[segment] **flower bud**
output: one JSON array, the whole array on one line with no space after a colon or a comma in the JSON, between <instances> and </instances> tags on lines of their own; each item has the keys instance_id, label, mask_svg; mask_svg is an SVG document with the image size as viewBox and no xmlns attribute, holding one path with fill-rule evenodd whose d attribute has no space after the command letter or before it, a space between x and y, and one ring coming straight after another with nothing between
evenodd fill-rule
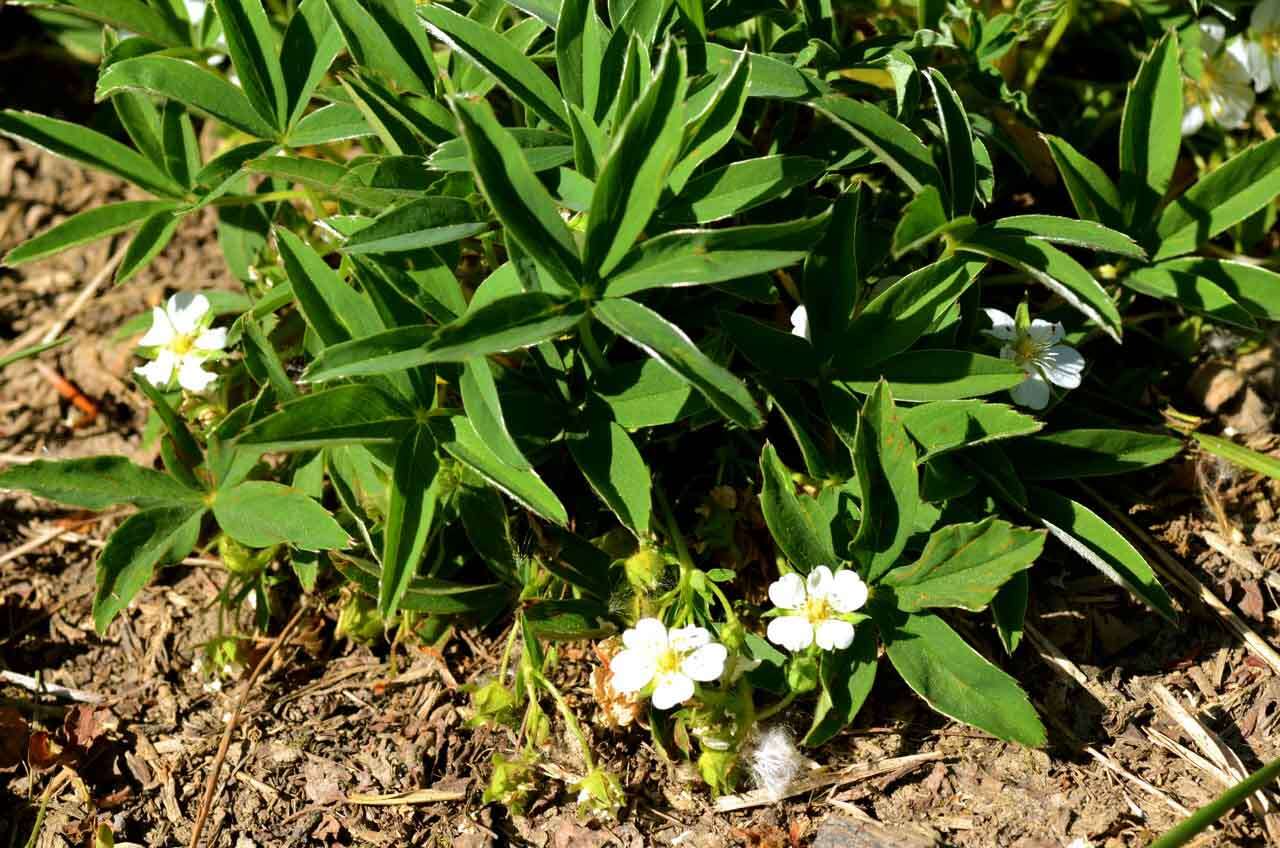
<instances>
[{"instance_id":1,"label":"flower bud","mask_svg":"<svg viewBox=\"0 0 1280 848\"><path fill-rule=\"evenodd\" d=\"M626 559L624 563L624 569L629 583L640 593L646 593L656 589L666 569L666 558L657 550L650 547L642 547L637 552Z\"/></svg>"},{"instance_id":2,"label":"flower bud","mask_svg":"<svg viewBox=\"0 0 1280 848\"><path fill-rule=\"evenodd\" d=\"M790 690L799 694L811 691L816 688L818 684L819 674L817 658L810 654L794 655L787 667L787 679Z\"/></svg>"},{"instance_id":3,"label":"flower bud","mask_svg":"<svg viewBox=\"0 0 1280 848\"><path fill-rule=\"evenodd\" d=\"M714 795L718 796L730 793L734 787L734 773L738 760L737 751L708 750L704 749L698 758L697 766L702 779L708 784Z\"/></svg>"},{"instance_id":4,"label":"flower bud","mask_svg":"<svg viewBox=\"0 0 1280 848\"><path fill-rule=\"evenodd\" d=\"M484 803L500 803L514 816L523 816L537 786L531 756L527 754L509 759L496 753L493 758L493 771L482 798Z\"/></svg>"},{"instance_id":5,"label":"flower bud","mask_svg":"<svg viewBox=\"0 0 1280 848\"><path fill-rule=\"evenodd\" d=\"M596 766L581 781L570 788L578 793L577 799L580 812L586 815L596 815L614 819L625 802L625 794L616 776Z\"/></svg>"},{"instance_id":6,"label":"flower bud","mask_svg":"<svg viewBox=\"0 0 1280 848\"><path fill-rule=\"evenodd\" d=\"M473 690L471 697L472 716L467 722L468 727L515 725L515 710L518 700L514 692L499 681L495 680Z\"/></svg>"},{"instance_id":7,"label":"flower bud","mask_svg":"<svg viewBox=\"0 0 1280 848\"><path fill-rule=\"evenodd\" d=\"M231 573L243 576L252 576L262 571L274 555L275 547L257 550L246 547L225 534L218 536L217 544L219 555L223 563Z\"/></svg>"},{"instance_id":8,"label":"flower bud","mask_svg":"<svg viewBox=\"0 0 1280 848\"><path fill-rule=\"evenodd\" d=\"M346 636L356 642L365 642L375 638L384 631L384 622L373 601L362 594L351 594L340 611L336 628L336 636Z\"/></svg>"}]
</instances>

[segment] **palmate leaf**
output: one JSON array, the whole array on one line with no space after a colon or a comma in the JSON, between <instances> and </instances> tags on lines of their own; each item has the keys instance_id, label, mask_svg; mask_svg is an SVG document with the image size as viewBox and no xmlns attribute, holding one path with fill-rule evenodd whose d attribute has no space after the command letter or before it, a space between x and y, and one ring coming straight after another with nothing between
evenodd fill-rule
<instances>
[{"instance_id":1,"label":"palmate leaf","mask_svg":"<svg viewBox=\"0 0 1280 848\"><path fill-rule=\"evenodd\" d=\"M490 205L510 237L518 243L522 251L533 258L567 290L574 291L584 284L584 275L576 244L560 216L556 203L533 173L511 133L500 125L487 104L474 104L455 98L451 103L467 145L477 179Z\"/></svg>"},{"instance_id":2,"label":"palmate leaf","mask_svg":"<svg viewBox=\"0 0 1280 848\"><path fill-rule=\"evenodd\" d=\"M588 271L602 280L607 277L645 228L657 204L679 150L683 124L683 104L686 87L684 51L669 46L664 51L651 83L622 123L600 171L592 197L583 251L583 264Z\"/></svg>"}]
</instances>

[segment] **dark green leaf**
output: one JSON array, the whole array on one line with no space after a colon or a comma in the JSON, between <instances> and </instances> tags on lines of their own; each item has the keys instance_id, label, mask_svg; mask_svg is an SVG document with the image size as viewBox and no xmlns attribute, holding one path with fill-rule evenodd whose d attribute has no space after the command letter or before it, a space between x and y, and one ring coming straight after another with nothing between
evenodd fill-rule
<instances>
[{"instance_id":1,"label":"dark green leaf","mask_svg":"<svg viewBox=\"0 0 1280 848\"><path fill-rule=\"evenodd\" d=\"M588 403L578 422L580 429L569 436L568 447L576 463L596 493L618 517L621 522L642 539L649 533L651 510L651 482L648 467L626 430L611 418L606 404L596 401Z\"/></svg>"},{"instance_id":2,"label":"dark green leaf","mask_svg":"<svg viewBox=\"0 0 1280 848\"><path fill-rule=\"evenodd\" d=\"M459 386L466 414L478 434L496 455L509 465L518 469L528 469L532 467L517 445L508 428L497 387L489 364L486 359L478 357L464 361Z\"/></svg>"},{"instance_id":3,"label":"dark green leaf","mask_svg":"<svg viewBox=\"0 0 1280 848\"><path fill-rule=\"evenodd\" d=\"M723 414L734 422L746 427L758 427L763 423L760 412L746 387L737 377L702 353L683 331L643 305L624 299L610 299L593 306L593 314L615 332L624 337L692 384Z\"/></svg>"},{"instance_id":4,"label":"dark green leaf","mask_svg":"<svg viewBox=\"0 0 1280 848\"><path fill-rule=\"evenodd\" d=\"M0 113L0 132L21 141L25 141L51 153L118 176L160 196L181 197L184 190L156 163L109 137L83 126L27 112L5 110Z\"/></svg>"},{"instance_id":5,"label":"dark green leaf","mask_svg":"<svg viewBox=\"0 0 1280 848\"><path fill-rule=\"evenodd\" d=\"M561 6L559 18L554 25L556 29L555 40L557 75L566 100L583 110L586 115L594 115L599 94L600 77L606 34L595 12L594 3L589 0L567 0Z\"/></svg>"},{"instance_id":6,"label":"dark green leaf","mask_svg":"<svg viewBox=\"0 0 1280 848\"><path fill-rule=\"evenodd\" d=\"M948 183L951 217L967 216L971 211L977 194L977 172L974 140L967 113L962 102L943 74L935 68L929 68L926 77L934 96L948 168Z\"/></svg>"},{"instance_id":7,"label":"dark green leaf","mask_svg":"<svg viewBox=\"0 0 1280 848\"><path fill-rule=\"evenodd\" d=\"M27 491L37 496L64 504L98 510L117 504L130 504L143 508L170 506L187 501L198 503L203 493L187 488L169 475L133 464L124 457L103 456L60 461L39 460L23 465L17 465L0 473L0 488Z\"/></svg>"},{"instance_id":8,"label":"dark green leaf","mask_svg":"<svg viewBox=\"0 0 1280 848\"><path fill-rule=\"evenodd\" d=\"M1170 599L1146 560L1124 537L1090 509L1068 498L1046 489L1030 486L1027 490L1030 512L1039 519L1054 537L1117 584L1127 589L1136 597L1172 623L1177 619Z\"/></svg>"},{"instance_id":9,"label":"dark green leaf","mask_svg":"<svg viewBox=\"0 0 1280 848\"><path fill-rule=\"evenodd\" d=\"M705 173L689 181L676 199L661 210L661 218L674 222L706 223L737 215L782 195L799 185L807 184L824 171L825 165L822 160L801 156L775 155L739 161Z\"/></svg>"},{"instance_id":10,"label":"dark green leaf","mask_svg":"<svg viewBox=\"0 0 1280 848\"><path fill-rule=\"evenodd\" d=\"M853 541L854 554L861 566L860 570L868 583L875 583L895 564L914 528L916 512L920 503L915 450L904 427L889 386L881 381L867 399L859 417L853 456L861 496L862 520Z\"/></svg>"},{"instance_id":11,"label":"dark green leaf","mask_svg":"<svg viewBox=\"0 0 1280 848\"><path fill-rule=\"evenodd\" d=\"M1117 429L1075 429L1017 439L1002 446L1023 480L1075 479L1081 477L1117 474L1149 467L1169 460L1182 450L1183 442L1175 437Z\"/></svg>"},{"instance_id":12,"label":"dark green leaf","mask_svg":"<svg viewBox=\"0 0 1280 848\"><path fill-rule=\"evenodd\" d=\"M686 86L684 53L670 46L665 51L651 83L622 123L601 169L592 198L583 251L583 264L588 271L603 279L615 268L647 225L659 199L679 150L683 124L683 103Z\"/></svg>"},{"instance_id":13,"label":"dark green leaf","mask_svg":"<svg viewBox=\"0 0 1280 848\"><path fill-rule=\"evenodd\" d=\"M314 91L343 45L342 36L324 0L302 0L284 32L280 58L284 84L286 109L282 114L285 126L295 126L290 135L291 143L297 146L318 142L298 141L298 136L307 137L307 133L302 132L301 119ZM330 141L354 136L340 134L335 139L330 132ZM321 122L312 122L310 129L313 133ZM330 120L340 113L332 113L325 117ZM328 109L344 104L332 104ZM336 126L334 121L326 126Z\"/></svg>"},{"instance_id":14,"label":"dark green leaf","mask_svg":"<svg viewBox=\"0 0 1280 848\"><path fill-rule=\"evenodd\" d=\"M127 607L134 597L149 581L157 565L185 557L189 548L187 544L197 532L205 510L197 505L148 508L127 518L110 536L96 564L96 590L93 602L94 629L103 636L114 617Z\"/></svg>"},{"instance_id":15,"label":"dark green leaf","mask_svg":"<svg viewBox=\"0 0 1280 848\"><path fill-rule=\"evenodd\" d=\"M991 733L1000 738L1033 747L1043 746L1046 742L1045 730L1031 703L1014 679L990 663L965 642L945 621L933 614L925 613L906 615L889 612L878 617L889 659L906 682L937 712Z\"/></svg>"},{"instance_id":16,"label":"dark green leaf","mask_svg":"<svg viewBox=\"0 0 1280 848\"><path fill-rule=\"evenodd\" d=\"M953 400L983 396L1014 387L1026 378L1024 372L1012 361L965 351L931 349L905 352L892 357L865 373L857 373L841 377L848 387L862 394L870 394L881 377L888 382L896 398L911 402Z\"/></svg>"},{"instance_id":17,"label":"dark green leaf","mask_svg":"<svg viewBox=\"0 0 1280 848\"><path fill-rule=\"evenodd\" d=\"M1145 251L1126 235L1095 222L1072 219L1049 215L1032 214L1003 218L992 223L988 228L990 232L1023 236L1066 245L1111 253L1141 260L1146 258Z\"/></svg>"},{"instance_id":18,"label":"dark green leaf","mask_svg":"<svg viewBox=\"0 0 1280 848\"><path fill-rule=\"evenodd\" d=\"M238 437L238 444L251 445L261 452L306 450L358 442L391 443L404 437L414 420L413 413L403 402L368 383L341 386L311 393L284 404L279 411L252 424Z\"/></svg>"},{"instance_id":19,"label":"dark green leaf","mask_svg":"<svg viewBox=\"0 0 1280 848\"><path fill-rule=\"evenodd\" d=\"M679 161L672 167L668 180L673 193L680 194L694 171L724 146L732 137L737 128L746 100L750 67L745 50L737 55L733 63L721 73L700 111L687 117L682 133ZM692 98L685 109L692 108Z\"/></svg>"},{"instance_id":20,"label":"dark green leaf","mask_svg":"<svg viewBox=\"0 0 1280 848\"><path fill-rule=\"evenodd\" d=\"M359 230L347 239L342 250L350 255L405 252L445 244L476 235L488 230L488 223L478 220L475 212L465 200L448 197L425 197L388 211L377 217L370 225Z\"/></svg>"},{"instance_id":21,"label":"dark green leaf","mask_svg":"<svg viewBox=\"0 0 1280 848\"><path fill-rule=\"evenodd\" d=\"M755 366L766 373L794 379L811 379L819 374L819 363L811 345L804 339L748 317L728 312L721 312L718 319L736 348Z\"/></svg>"},{"instance_id":22,"label":"dark green leaf","mask_svg":"<svg viewBox=\"0 0 1280 848\"><path fill-rule=\"evenodd\" d=\"M286 126L289 111L284 72L281 65L280 46L260 0L213 0L223 32L234 69L250 102L265 122L279 130Z\"/></svg>"},{"instance_id":23,"label":"dark green leaf","mask_svg":"<svg viewBox=\"0 0 1280 848\"><path fill-rule=\"evenodd\" d=\"M278 249L295 297L306 320L326 346L336 346L353 338L359 339L381 331L382 325L372 304L350 286L305 242L293 233L283 229L276 229Z\"/></svg>"},{"instance_id":24,"label":"dark green leaf","mask_svg":"<svg viewBox=\"0 0 1280 848\"><path fill-rule=\"evenodd\" d=\"M160 211L143 220L126 249L125 255L116 270L115 281L118 284L126 281L149 264L151 260L167 246L183 216L170 211Z\"/></svg>"},{"instance_id":25,"label":"dark green leaf","mask_svg":"<svg viewBox=\"0 0 1280 848\"><path fill-rule=\"evenodd\" d=\"M1066 187L1073 204L1079 216L1109 226L1123 226L1123 219L1119 191L1101 167L1077 151L1066 141L1055 136L1045 135L1044 139Z\"/></svg>"},{"instance_id":26,"label":"dark green leaf","mask_svg":"<svg viewBox=\"0 0 1280 848\"><path fill-rule=\"evenodd\" d=\"M857 626L852 644L846 650L821 653L820 661L820 690L812 723L801 744L811 747L822 745L852 723L871 690L874 683L878 662L878 649L875 626L868 622Z\"/></svg>"},{"instance_id":27,"label":"dark green leaf","mask_svg":"<svg viewBox=\"0 0 1280 848\"><path fill-rule=\"evenodd\" d=\"M158 213L169 212L177 208L176 202L155 200L151 201L126 201L98 206L75 214L11 250L4 258L4 264L12 267L49 256L71 247L87 243L128 229Z\"/></svg>"},{"instance_id":28,"label":"dark green leaf","mask_svg":"<svg viewBox=\"0 0 1280 848\"><path fill-rule=\"evenodd\" d=\"M1184 111L1182 74L1179 62L1179 48L1176 30L1170 30L1153 48L1143 62L1128 89L1120 129L1120 192L1124 200L1125 221L1140 231L1147 229L1168 188L1181 142L1180 127Z\"/></svg>"},{"instance_id":29,"label":"dark green leaf","mask_svg":"<svg viewBox=\"0 0 1280 848\"><path fill-rule=\"evenodd\" d=\"M896 568L885 575L884 584L893 587L898 609L908 612L941 607L956 607L972 611L980 611L988 606L1002 586L1015 575L1029 568L1042 551L1045 540L1045 532L1026 530L993 518L987 518L983 522L951 525L932 534L919 558L913 563Z\"/></svg>"},{"instance_id":30,"label":"dark green leaf","mask_svg":"<svg viewBox=\"0 0 1280 848\"><path fill-rule=\"evenodd\" d=\"M99 78L95 97L100 102L120 90L141 90L177 101L258 138L269 139L277 137L278 131L261 117L240 90L220 76L191 62L167 56L151 55L120 61L110 66Z\"/></svg>"},{"instance_id":31,"label":"dark green leaf","mask_svg":"<svg viewBox=\"0 0 1280 848\"><path fill-rule=\"evenodd\" d=\"M383 567L379 582L378 609L385 621L390 621L415 575L425 550L439 504L443 482L434 440L429 429L420 426L402 442L396 456L390 492L389 507L384 530Z\"/></svg>"},{"instance_id":32,"label":"dark green leaf","mask_svg":"<svg viewBox=\"0 0 1280 848\"><path fill-rule=\"evenodd\" d=\"M235 540L248 547L261 548L283 543L307 550L343 549L349 542L347 535L324 507L297 489L269 481L248 481L217 492L212 505L213 512L220 528Z\"/></svg>"},{"instance_id":33,"label":"dark green leaf","mask_svg":"<svg viewBox=\"0 0 1280 848\"><path fill-rule=\"evenodd\" d=\"M941 187L941 180L928 149L910 129L874 105L838 95L832 95L813 100L811 105L852 136L869 150L914 192L918 192L928 185Z\"/></svg>"},{"instance_id":34,"label":"dark green leaf","mask_svg":"<svg viewBox=\"0 0 1280 848\"><path fill-rule=\"evenodd\" d=\"M415 19L413 0L326 0L351 54L359 65L371 68L403 87L420 94L430 96L433 92L438 73L426 33Z\"/></svg>"},{"instance_id":35,"label":"dark green leaf","mask_svg":"<svg viewBox=\"0 0 1280 848\"><path fill-rule=\"evenodd\" d=\"M789 471L782 463L771 444L766 443L760 461L762 484L760 506L768 528L779 550L798 571L806 574L819 566L835 567L838 562L829 521L815 499L797 494Z\"/></svg>"},{"instance_id":36,"label":"dark green leaf","mask_svg":"<svg viewBox=\"0 0 1280 848\"><path fill-rule=\"evenodd\" d=\"M593 390L609 407L616 422L628 430L634 430L674 423L706 408L701 398L687 381L655 359L646 359L615 365L607 371L594 376Z\"/></svg>"},{"instance_id":37,"label":"dark green leaf","mask_svg":"<svg viewBox=\"0 0 1280 848\"><path fill-rule=\"evenodd\" d=\"M1216 260L1173 260L1157 265L1136 268L1120 280L1124 286L1146 295L1179 304L1188 311L1205 317L1217 323L1230 325L1256 332L1257 325L1253 314L1211 279L1196 272L1193 266L1203 263L1211 263ZM1175 263L1192 263L1192 270L1182 270L1178 267L1169 267Z\"/></svg>"},{"instance_id":38,"label":"dark green leaf","mask_svg":"<svg viewBox=\"0 0 1280 848\"><path fill-rule=\"evenodd\" d=\"M1148 280L1167 274L1175 291L1185 284L1181 280L1187 275L1196 278L1198 282L1208 282L1227 295L1255 317L1280 322L1280 274L1255 264L1202 257L1186 257L1162 262L1156 265L1140 269L1140 276Z\"/></svg>"}]
</instances>

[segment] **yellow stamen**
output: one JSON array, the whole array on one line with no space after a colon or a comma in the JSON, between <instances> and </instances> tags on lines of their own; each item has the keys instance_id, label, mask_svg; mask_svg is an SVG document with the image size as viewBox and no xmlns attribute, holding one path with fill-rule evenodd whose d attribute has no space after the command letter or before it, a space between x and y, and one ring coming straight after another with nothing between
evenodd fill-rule
<instances>
[{"instance_id":1,"label":"yellow stamen","mask_svg":"<svg viewBox=\"0 0 1280 848\"><path fill-rule=\"evenodd\" d=\"M681 665L682 659L679 653L672 649L668 648L659 656L657 664L658 672L664 674L673 673L679 670Z\"/></svg>"},{"instance_id":2,"label":"yellow stamen","mask_svg":"<svg viewBox=\"0 0 1280 848\"><path fill-rule=\"evenodd\" d=\"M831 610L830 605L825 597L811 597L806 600L805 614L810 622L815 623L831 618Z\"/></svg>"},{"instance_id":3,"label":"yellow stamen","mask_svg":"<svg viewBox=\"0 0 1280 848\"><path fill-rule=\"evenodd\" d=\"M195 340L193 336L187 335L177 335L170 344L170 348L175 354L180 356L189 353L193 348L195 344Z\"/></svg>"}]
</instances>

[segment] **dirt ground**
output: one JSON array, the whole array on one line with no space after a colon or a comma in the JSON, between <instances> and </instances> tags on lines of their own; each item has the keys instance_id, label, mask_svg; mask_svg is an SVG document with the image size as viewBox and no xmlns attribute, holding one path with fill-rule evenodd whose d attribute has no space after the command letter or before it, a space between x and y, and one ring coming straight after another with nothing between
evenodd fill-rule
<instances>
[{"instance_id":1,"label":"dirt ground","mask_svg":"<svg viewBox=\"0 0 1280 848\"><path fill-rule=\"evenodd\" d=\"M502 632L455 633L440 650L399 649L399 674L392 674L386 645L364 647L334 637L334 608L315 604L251 689L219 774L203 844L239 848L288 845L623 846L991 846L1141 845L1219 792L1234 770L1249 771L1280 753L1280 672L1187 589L1166 581L1183 609L1181 627L1169 628L1061 547L1051 545L1035 570L1027 640L1005 666L1028 688L1050 727L1050 747L1040 752L1005 744L938 717L885 672L856 727L821 750L821 764L847 778L772 805L721 814L691 773L664 762L640 737L591 723L590 657L583 648L566 650L560 682L590 728L597 756L623 779L630 803L617 823L578 820L564 779L582 768L570 742L562 739L527 818L513 819L481 802L491 755L513 750L508 733L466 729L466 684L493 673ZM166 570L100 640L90 622L94 558L119 514L94 517L23 496L0 496L0 671L28 675L102 699L92 706L0 681L0 845L25 846L45 797L48 801L35 846L91 846L97 826L108 824L118 844L186 845L226 723L268 638L249 644L250 662L217 681L192 667L202 645L224 633L252 631L249 621L227 621L216 602L224 575L208 553ZM134 339L119 336L121 325L177 289L234 288L220 262L212 216L189 223L153 266L122 287L103 286L66 326L71 344L0 372L0 468L38 458L122 453L147 463L140 401L127 380ZM1278 484L1190 455L1148 475L1115 478L1078 496L1105 514L1111 503L1148 536L1135 539L1153 564L1171 556L1269 645L1280 645ZM0 251L80 209L129 196L119 182L0 140ZM38 339L65 316L81 292L125 241L118 237L19 269L0 268L0 353ZM1256 448L1276 452L1273 407L1280 397L1276 347L1241 358L1209 362L1176 397L1182 409L1219 416ZM1273 814L1240 811L1196 844L1258 846L1280 831ZM973 643L997 659L1000 651L984 619L961 621ZM10 67L0 83L5 105L24 103ZM60 377L97 407L91 417L57 387ZM929 754L889 771L866 768L887 758ZM79 90L78 70L68 68L65 91Z\"/></svg>"}]
</instances>

